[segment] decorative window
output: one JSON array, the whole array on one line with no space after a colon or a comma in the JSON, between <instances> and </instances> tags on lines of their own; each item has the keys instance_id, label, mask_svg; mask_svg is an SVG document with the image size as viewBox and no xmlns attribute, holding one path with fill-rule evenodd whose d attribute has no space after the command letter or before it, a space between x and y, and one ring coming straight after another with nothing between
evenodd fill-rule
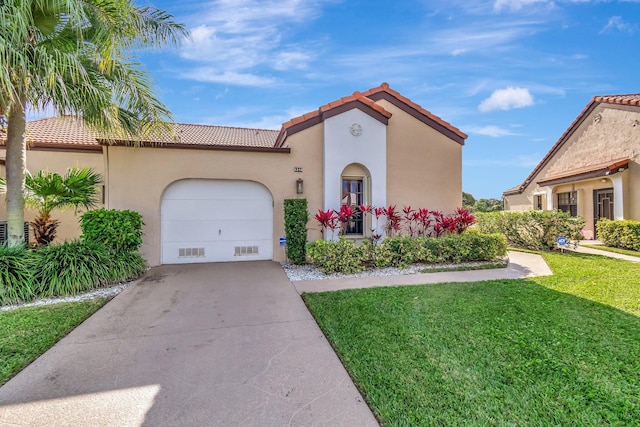
<instances>
[{"instance_id":1,"label":"decorative window","mask_svg":"<svg viewBox=\"0 0 640 427\"><path fill-rule=\"evenodd\" d=\"M534 209L538 210L542 210L543 208L543 195L534 195Z\"/></svg>"},{"instance_id":2,"label":"decorative window","mask_svg":"<svg viewBox=\"0 0 640 427\"><path fill-rule=\"evenodd\" d=\"M364 235L364 229L363 216L359 209L360 205L364 204L364 180L361 178L342 178L342 197L341 204L344 205L351 206L355 213L352 220L346 224L345 235Z\"/></svg>"},{"instance_id":3,"label":"decorative window","mask_svg":"<svg viewBox=\"0 0 640 427\"><path fill-rule=\"evenodd\" d=\"M347 236L362 236L366 235L370 225L365 223L365 218L360 211L359 206L368 204L370 203L369 174L368 170L362 165L353 163L347 166L343 171L341 175L341 205L346 205L351 207L354 213L353 218L345 225L344 234Z\"/></svg>"},{"instance_id":4,"label":"decorative window","mask_svg":"<svg viewBox=\"0 0 640 427\"><path fill-rule=\"evenodd\" d=\"M565 212L569 212L571 216L577 216L577 192L575 191L570 192L558 193L558 209Z\"/></svg>"}]
</instances>

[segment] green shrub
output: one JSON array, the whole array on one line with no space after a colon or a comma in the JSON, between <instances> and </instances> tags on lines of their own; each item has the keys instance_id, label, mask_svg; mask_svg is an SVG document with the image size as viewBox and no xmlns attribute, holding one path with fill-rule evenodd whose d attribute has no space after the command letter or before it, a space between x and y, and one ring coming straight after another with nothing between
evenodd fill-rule
<instances>
[{"instance_id":1,"label":"green shrub","mask_svg":"<svg viewBox=\"0 0 640 427\"><path fill-rule=\"evenodd\" d=\"M556 238L564 236L572 240L581 240L580 232L586 223L582 217L572 217L569 213L556 210L550 211L529 210L521 212L512 211L485 213L477 213L477 226L480 232L487 234L500 233L506 237L507 243L511 246L534 250L550 250L556 248Z\"/></svg>"},{"instance_id":2,"label":"green shrub","mask_svg":"<svg viewBox=\"0 0 640 427\"><path fill-rule=\"evenodd\" d=\"M118 252L113 252L111 256L111 262L109 265L109 281L114 283L127 281L135 279L141 276L146 271L146 262L142 256L138 252L132 251L120 251Z\"/></svg>"},{"instance_id":3,"label":"green shrub","mask_svg":"<svg viewBox=\"0 0 640 427\"><path fill-rule=\"evenodd\" d=\"M379 245L374 245L368 240L363 241L360 246L356 246L353 242L342 238L337 242L318 240L308 244L307 250L311 263L327 274L337 272L348 274L363 270L368 264L379 268L392 266L404 269L408 265L416 262L433 264L490 261L500 260L505 257L507 249L505 237L501 234L486 235L475 232L458 235L449 235L442 237L427 237L413 238L406 236L399 236L385 239Z\"/></svg>"},{"instance_id":4,"label":"green shrub","mask_svg":"<svg viewBox=\"0 0 640 427\"><path fill-rule=\"evenodd\" d=\"M77 294L106 284L110 282L111 274L110 270L113 254L101 243L90 241L75 240L58 245L50 245L43 247L35 252L34 265L35 292L38 297L45 296L57 296Z\"/></svg>"},{"instance_id":5,"label":"green shrub","mask_svg":"<svg viewBox=\"0 0 640 427\"><path fill-rule=\"evenodd\" d=\"M377 254L381 258L373 262L378 266L385 266L389 265L400 268L406 268L407 265L412 264L415 260L417 252L417 239L411 237L407 235L385 238L378 246Z\"/></svg>"},{"instance_id":6,"label":"green shrub","mask_svg":"<svg viewBox=\"0 0 640 427\"><path fill-rule=\"evenodd\" d=\"M138 250L142 243L142 227L144 224L142 217L138 212L127 210L108 210L103 208L85 212L81 219L81 224L83 239L87 241L99 242L111 249L118 251L134 251Z\"/></svg>"},{"instance_id":7,"label":"green shrub","mask_svg":"<svg viewBox=\"0 0 640 427\"><path fill-rule=\"evenodd\" d=\"M306 226L308 221L307 199L285 199L284 204L285 232L286 238L286 253L289 260L294 264L306 264L306 254L307 232Z\"/></svg>"},{"instance_id":8,"label":"green shrub","mask_svg":"<svg viewBox=\"0 0 640 427\"><path fill-rule=\"evenodd\" d=\"M0 248L0 305L31 301L35 297L34 290L34 281L32 271L33 256L31 252L21 247L8 247L3 244Z\"/></svg>"},{"instance_id":9,"label":"green shrub","mask_svg":"<svg viewBox=\"0 0 640 427\"><path fill-rule=\"evenodd\" d=\"M364 246L356 246L354 242L340 237L338 241L315 240L307 245L307 253L311 263L326 274L329 274L338 272L348 274L355 273L364 270L367 259L367 253Z\"/></svg>"},{"instance_id":10,"label":"green shrub","mask_svg":"<svg viewBox=\"0 0 640 427\"><path fill-rule=\"evenodd\" d=\"M608 246L640 251L640 221L624 220L610 220L602 218L598 221L596 227L597 227L598 239Z\"/></svg>"}]
</instances>

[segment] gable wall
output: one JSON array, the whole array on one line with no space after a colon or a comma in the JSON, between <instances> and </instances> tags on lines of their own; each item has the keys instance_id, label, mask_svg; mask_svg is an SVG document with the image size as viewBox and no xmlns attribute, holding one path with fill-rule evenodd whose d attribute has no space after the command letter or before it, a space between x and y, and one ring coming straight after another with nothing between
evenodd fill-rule
<instances>
[{"instance_id":1,"label":"gable wall","mask_svg":"<svg viewBox=\"0 0 640 427\"><path fill-rule=\"evenodd\" d=\"M387 203L398 207L407 206L418 207L450 213L462 205L462 145L452 140L385 100L381 100L377 102L392 114L387 131Z\"/></svg>"},{"instance_id":2,"label":"gable wall","mask_svg":"<svg viewBox=\"0 0 640 427\"><path fill-rule=\"evenodd\" d=\"M353 163L361 164L369 171L371 180L370 203L375 206L384 206L387 199L387 165L385 159L387 155L387 142L386 125L357 109L353 109L324 120L324 203L325 209L339 210L342 197L342 173L347 166ZM360 124L363 133L358 136L352 135L350 129L353 124Z\"/></svg>"}]
</instances>

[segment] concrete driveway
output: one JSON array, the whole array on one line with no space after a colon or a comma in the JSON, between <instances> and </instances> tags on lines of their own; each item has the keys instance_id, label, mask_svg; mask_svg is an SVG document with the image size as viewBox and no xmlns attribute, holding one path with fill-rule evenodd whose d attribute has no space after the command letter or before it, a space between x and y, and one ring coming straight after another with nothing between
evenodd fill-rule
<instances>
[{"instance_id":1,"label":"concrete driveway","mask_svg":"<svg viewBox=\"0 0 640 427\"><path fill-rule=\"evenodd\" d=\"M141 282L128 288L31 365L0 389L0 425L25 426L268 426L300 425L355 426L378 425L370 411L278 263L254 262L165 266L152 269Z\"/></svg>"}]
</instances>

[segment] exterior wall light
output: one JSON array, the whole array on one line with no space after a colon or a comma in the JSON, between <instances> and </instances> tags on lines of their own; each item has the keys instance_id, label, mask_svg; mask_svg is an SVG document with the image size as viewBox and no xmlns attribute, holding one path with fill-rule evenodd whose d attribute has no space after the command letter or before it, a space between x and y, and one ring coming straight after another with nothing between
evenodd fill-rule
<instances>
[{"instance_id":1,"label":"exterior wall light","mask_svg":"<svg viewBox=\"0 0 640 427\"><path fill-rule=\"evenodd\" d=\"M296 193L299 194L303 194L303 183L304 183L303 179L300 178L296 180Z\"/></svg>"}]
</instances>

